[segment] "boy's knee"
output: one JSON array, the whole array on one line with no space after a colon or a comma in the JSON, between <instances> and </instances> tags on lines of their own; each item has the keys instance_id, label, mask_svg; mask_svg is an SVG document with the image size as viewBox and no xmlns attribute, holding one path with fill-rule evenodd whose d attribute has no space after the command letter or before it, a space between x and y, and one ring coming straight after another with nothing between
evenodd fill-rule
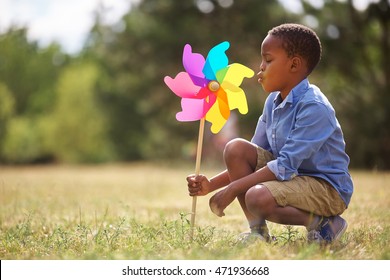
<instances>
[{"instance_id":1,"label":"boy's knee","mask_svg":"<svg viewBox=\"0 0 390 280\"><path fill-rule=\"evenodd\" d=\"M249 142L245 140L240 138L236 138L228 142L226 145L223 153L225 161L232 158L242 157L245 153L245 151L250 144Z\"/></svg>"},{"instance_id":2,"label":"boy's knee","mask_svg":"<svg viewBox=\"0 0 390 280\"><path fill-rule=\"evenodd\" d=\"M260 215L265 218L269 215L272 207L271 207L270 203L273 199L272 195L264 185L256 185L248 190L245 195L245 201L247 209L252 213L256 215Z\"/></svg>"},{"instance_id":3,"label":"boy's knee","mask_svg":"<svg viewBox=\"0 0 390 280\"><path fill-rule=\"evenodd\" d=\"M245 197L245 202L248 209L249 210L251 210L258 207L260 201L259 200L259 196L261 196L261 188L264 186L260 185L255 185L257 186L252 187L246 192Z\"/></svg>"}]
</instances>

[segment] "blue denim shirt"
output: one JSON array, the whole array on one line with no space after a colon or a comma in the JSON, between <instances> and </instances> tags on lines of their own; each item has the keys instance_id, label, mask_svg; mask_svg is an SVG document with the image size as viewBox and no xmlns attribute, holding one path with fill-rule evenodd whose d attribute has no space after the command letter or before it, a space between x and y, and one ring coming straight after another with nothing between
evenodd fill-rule
<instances>
[{"instance_id":1,"label":"blue denim shirt","mask_svg":"<svg viewBox=\"0 0 390 280\"><path fill-rule=\"evenodd\" d=\"M252 142L269 151L274 155L275 160L270 161L267 165L280 181L289 180L296 176L303 175L322 178L330 183L338 192L348 207L353 191L353 183L348 170L349 158L345 151L345 143L340 125L335 115L335 111L325 96L318 87L310 84L308 80L304 79L282 100L279 92L271 92L265 103L262 116L260 116Z\"/></svg>"}]
</instances>

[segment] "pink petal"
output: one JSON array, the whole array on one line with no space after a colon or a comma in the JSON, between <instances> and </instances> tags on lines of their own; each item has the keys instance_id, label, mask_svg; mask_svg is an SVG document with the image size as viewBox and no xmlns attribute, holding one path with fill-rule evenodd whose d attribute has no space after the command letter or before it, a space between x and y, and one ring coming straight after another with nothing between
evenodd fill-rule
<instances>
[{"instance_id":1,"label":"pink petal","mask_svg":"<svg viewBox=\"0 0 390 280\"><path fill-rule=\"evenodd\" d=\"M164 79L165 84L177 95L180 97L187 98L196 98L197 93L200 91L201 87L198 86L193 84L192 80L188 74L189 73L183 72L179 72L176 77L172 79L171 77L167 76Z\"/></svg>"},{"instance_id":2,"label":"pink petal","mask_svg":"<svg viewBox=\"0 0 390 280\"><path fill-rule=\"evenodd\" d=\"M204 110L204 99L191 99L183 98L181 101L181 106L183 110L183 111L176 114L176 119L183 122L186 121L194 121L199 120L204 117L207 111Z\"/></svg>"},{"instance_id":3,"label":"pink petal","mask_svg":"<svg viewBox=\"0 0 390 280\"><path fill-rule=\"evenodd\" d=\"M204 117L217 100L217 97L213 94L203 99L195 99L183 98L181 101L182 112L177 113L175 118L179 121L194 121L199 120Z\"/></svg>"}]
</instances>

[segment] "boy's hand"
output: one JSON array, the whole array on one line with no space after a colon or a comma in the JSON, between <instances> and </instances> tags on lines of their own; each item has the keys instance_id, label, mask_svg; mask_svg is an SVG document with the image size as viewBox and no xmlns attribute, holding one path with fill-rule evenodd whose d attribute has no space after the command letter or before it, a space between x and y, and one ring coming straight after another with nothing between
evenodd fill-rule
<instances>
[{"instance_id":1,"label":"boy's hand","mask_svg":"<svg viewBox=\"0 0 390 280\"><path fill-rule=\"evenodd\" d=\"M208 194L211 190L210 182L205 175L197 175L197 176L192 174L192 175L187 176L186 181L187 179L188 185L189 196L203 196Z\"/></svg>"},{"instance_id":2,"label":"boy's hand","mask_svg":"<svg viewBox=\"0 0 390 280\"><path fill-rule=\"evenodd\" d=\"M231 189L229 189L229 187L226 188L218 192L210 198L209 203L210 208L213 213L220 217L221 217L225 216L224 209L233 202L236 196L232 194Z\"/></svg>"}]
</instances>

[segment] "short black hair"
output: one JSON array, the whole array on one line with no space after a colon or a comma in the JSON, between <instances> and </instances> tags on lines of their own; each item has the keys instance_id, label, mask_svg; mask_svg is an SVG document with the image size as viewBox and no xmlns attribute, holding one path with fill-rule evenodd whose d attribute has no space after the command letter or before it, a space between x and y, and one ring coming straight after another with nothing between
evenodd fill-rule
<instances>
[{"instance_id":1,"label":"short black hair","mask_svg":"<svg viewBox=\"0 0 390 280\"><path fill-rule=\"evenodd\" d=\"M273 28L267 33L270 35L275 36L282 40L282 46L286 51L289 58L295 55L299 55L306 60L309 75L312 72L319 62L321 58L322 50L321 44L320 40L315 32L310 28L300 24L286 23Z\"/></svg>"}]
</instances>

